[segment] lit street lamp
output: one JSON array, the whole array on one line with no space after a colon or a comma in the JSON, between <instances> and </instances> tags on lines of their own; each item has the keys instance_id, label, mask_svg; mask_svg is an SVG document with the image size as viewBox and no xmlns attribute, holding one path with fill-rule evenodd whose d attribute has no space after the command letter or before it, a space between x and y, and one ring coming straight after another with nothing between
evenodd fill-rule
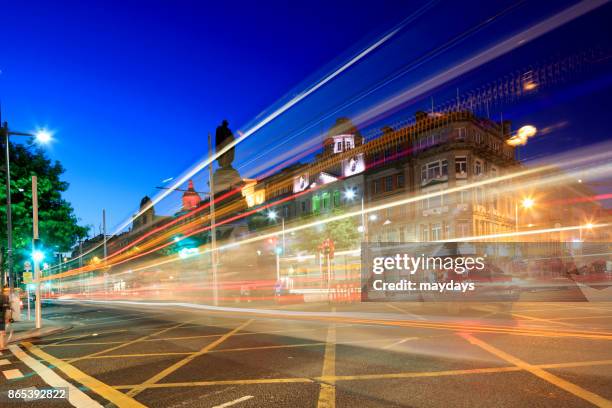
<instances>
[{"instance_id":1,"label":"lit street lamp","mask_svg":"<svg viewBox=\"0 0 612 408\"><path fill-rule=\"evenodd\" d=\"M281 217L282 233L282 252L284 255L285 251L285 226L284 217ZM274 210L270 210L267 214L267 218L271 221L275 221L278 217L278 213Z\"/></svg>"},{"instance_id":2,"label":"lit street lamp","mask_svg":"<svg viewBox=\"0 0 612 408\"><path fill-rule=\"evenodd\" d=\"M526 197L522 199L520 204L523 209L530 209L534 206L535 202L536 201L532 198L530 197ZM515 204L515 229L518 233L519 227L519 215L518 217L519 209L519 204L517 201Z\"/></svg>"},{"instance_id":3,"label":"lit street lamp","mask_svg":"<svg viewBox=\"0 0 612 408\"><path fill-rule=\"evenodd\" d=\"M583 240L583 228L585 228L588 230L592 230L593 228L593 224L590 222L584 225L580 225L579 230L579 239L581 243Z\"/></svg>"},{"instance_id":4,"label":"lit street lamp","mask_svg":"<svg viewBox=\"0 0 612 408\"><path fill-rule=\"evenodd\" d=\"M12 241L12 219L11 202L10 179L10 163L9 140L10 136L18 136L33 137L41 144L46 144L52 140L52 135L47 129L40 129L35 133L19 132L10 130L7 122L4 122L0 128L0 134L5 147L5 160L6 182L6 206L7 222L6 226L7 230L7 277L4 276L4 270L2 273L1 283L3 288L6 280L8 280L10 293L12 294L14 285L13 263L12 250L13 252Z\"/></svg>"}]
</instances>

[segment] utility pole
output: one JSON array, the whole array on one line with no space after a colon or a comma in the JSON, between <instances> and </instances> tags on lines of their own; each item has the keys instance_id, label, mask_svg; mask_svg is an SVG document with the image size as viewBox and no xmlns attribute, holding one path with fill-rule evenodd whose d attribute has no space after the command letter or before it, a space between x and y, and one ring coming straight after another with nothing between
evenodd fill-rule
<instances>
[{"instance_id":1,"label":"utility pole","mask_svg":"<svg viewBox=\"0 0 612 408\"><path fill-rule=\"evenodd\" d=\"M216 229L214 193L213 168L213 159L212 137L210 132L208 136L209 157L211 161L209 165L209 181L210 193L209 198L210 202L211 238L211 258L212 268L213 304L218 307L218 287L217 264L216 241Z\"/></svg>"},{"instance_id":2,"label":"utility pole","mask_svg":"<svg viewBox=\"0 0 612 408\"><path fill-rule=\"evenodd\" d=\"M37 176L32 176L32 196L33 218L33 234L32 249L34 265L34 278L36 282L35 294L36 298L35 303L35 324L37 329L40 329L42 324L42 320L40 290L40 271L39 260L35 253L39 237L38 228L38 206L37 183Z\"/></svg>"},{"instance_id":3,"label":"utility pole","mask_svg":"<svg viewBox=\"0 0 612 408\"><path fill-rule=\"evenodd\" d=\"M106 223L106 213L104 208L102 211L103 235L103 254L105 260L107 257L107 242Z\"/></svg>"},{"instance_id":4,"label":"utility pole","mask_svg":"<svg viewBox=\"0 0 612 408\"><path fill-rule=\"evenodd\" d=\"M0 128L5 149L5 166L6 178L5 183L6 187L6 214L7 218L6 222L7 236L7 261L6 278L3 275L2 284L3 288L5 280L7 280L9 285L9 292L12 296L14 286L13 275L13 258L12 254L13 250L12 235L12 212L11 201L10 178L10 163L9 140L9 134L8 123L5 121L1 128Z\"/></svg>"},{"instance_id":5,"label":"utility pole","mask_svg":"<svg viewBox=\"0 0 612 408\"><path fill-rule=\"evenodd\" d=\"M106 264L107 252L107 247L106 224L106 213L104 208L102 211L102 224L103 246L103 258L102 262L104 266ZM105 297L108 292L108 274L107 270L103 270L104 282L104 287Z\"/></svg>"}]
</instances>

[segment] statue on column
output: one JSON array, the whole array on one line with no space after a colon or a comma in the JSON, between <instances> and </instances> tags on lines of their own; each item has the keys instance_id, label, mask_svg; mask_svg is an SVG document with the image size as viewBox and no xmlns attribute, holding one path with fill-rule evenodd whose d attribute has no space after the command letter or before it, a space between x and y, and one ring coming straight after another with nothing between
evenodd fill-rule
<instances>
[{"instance_id":1,"label":"statue on column","mask_svg":"<svg viewBox=\"0 0 612 408\"><path fill-rule=\"evenodd\" d=\"M217 153L223 149L226 146L234 141L235 139L232 132L228 126L228 120L223 120L221 125L217 127L216 131L215 146L215 150ZM233 146L232 148L218 158L217 161L221 168L231 168L232 163L234 159L235 149Z\"/></svg>"},{"instance_id":2,"label":"statue on column","mask_svg":"<svg viewBox=\"0 0 612 408\"><path fill-rule=\"evenodd\" d=\"M213 178L214 184L213 193L224 191L239 184L242 180L237 170L232 167L232 164L234 160L235 148L233 147L216 159L219 167L214 173ZM221 125L217 127L215 137L215 151L216 153L220 152L223 148L232 143L235 139L233 134L229 127L229 124L227 120L223 120Z\"/></svg>"}]
</instances>

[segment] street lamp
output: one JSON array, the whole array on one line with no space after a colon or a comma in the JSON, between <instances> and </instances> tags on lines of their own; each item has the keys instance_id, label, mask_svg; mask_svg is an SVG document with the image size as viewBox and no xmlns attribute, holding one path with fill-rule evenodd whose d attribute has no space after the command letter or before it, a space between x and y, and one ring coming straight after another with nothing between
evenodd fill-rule
<instances>
[{"instance_id":1,"label":"street lamp","mask_svg":"<svg viewBox=\"0 0 612 408\"><path fill-rule=\"evenodd\" d=\"M534 200L532 198L528 197L527 197L522 200L521 204L523 208L528 209L532 208L534 204Z\"/></svg>"},{"instance_id":2,"label":"street lamp","mask_svg":"<svg viewBox=\"0 0 612 408\"><path fill-rule=\"evenodd\" d=\"M282 252L284 255L285 251L285 228L284 217L281 217L282 231ZM278 214L275 210L271 209L273 210L269 210L267 214L267 218L271 221L276 221L277 217L278 219Z\"/></svg>"},{"instance_id":3,"label":"street lamp","mask_svg":"<svg viewBox=\"0 0 612 408\"><path fill-rule=\"evenodd\" d=\"M590 222L588 222L588 223L584 225L580 225L579 230L579 237L581 243L583 240L583 228L585 228L589 230L592 230L594 225Z\"/></svg>"},{"instance_id":4,"label":"street lamp","mask_svg":"<svg viewBox=\"0 0 612 408\"><path fill-rule=\"evenodd\" d=\"M13 131L9 129L7 122L4 122L0 128L0 134L5 147L6 194L6 209L7 219L6 223L7 233L7 277L5 278L3 270L0 286L4 287L5 280L8 280L10 293L12 294L14 285L12 248L12 219L11 202L10 179L10 161L9 140L10 136L19 136L32 137L41 144L45 144L52 140L52 135L50 131L46 129L40 129L33 133Z\"/></svg>"},{"instance_id":5,"label":"street lamp","mask_svg":"<svg viewBox=\"0 0 612 408\"><path fill-rule=\"evenodd\" d=\"M535 205L535 201L532 197L526 197L522 199L520 204L523 209L530 209ZM517 201L515 204L515 230L518 231L519 229L519 217L518 219L519 205Z\"/></svg>"},{"instance_id":6,"label":"street lamp","mask_svg":"<svg viewBox=\"0 0 612 408\"><path fill-rule=\"evenodd\" d=\"M518 130L515 135L506 140L507 145L518 147L526 144L529 138L535 136L537 132L537 128L531 125L525 125Z\"/></svg>"},{"instance_id":7,"label":"street lamp","mask_svg":"<svg viewBox=\"0 0 612 408\"><path fill-rule=\"evenodd\" d=\"M346 200L351 201L356 197L356 193L354 189L350 188L349 188L344 191L344 196Z\"/></svg>"}]
</instances>

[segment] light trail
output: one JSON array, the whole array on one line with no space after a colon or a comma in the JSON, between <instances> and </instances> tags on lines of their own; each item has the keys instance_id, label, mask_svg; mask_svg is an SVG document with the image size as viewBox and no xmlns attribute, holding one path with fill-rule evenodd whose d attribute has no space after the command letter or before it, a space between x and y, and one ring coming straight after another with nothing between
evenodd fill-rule
<instances>
[{"instance_id":1,"label":"light trail","mask_svg":"<svg viewBox=\"0 0 612 408\"><path fill-rule=\"evenodd\" d=\"M141 307L168 308L181 308L203 310L215 312L238 313L242 316L246 315L253 316L263 316L275 318L292 318L343 323L386 325L394 326L428 328L441 330L486 332L539 337L572 337L608 340L612 340L612 332L601 331L520 327L488 324L484 322L460 322L409 320L409 319L396 320L396 317L377 316L373 313L357 312L317 312L244 308L221 306L213 306L195 303L179 302L145 302L121 300L113 301L89 300L66 300L60 302L74 303L83 302L88 303L111 304L115 303Z\"/></svg>"},{"instance_id":2,"label":"light trail","mask_svg":"<svg viewBox=\"0 0 612 408\"><path fill-rule=\"evenodd\" d=\"M552 166L542 166L538 168L526 170L520 172L509 174L443 190L406 198L360 210L352 211L334 216L324 219L285 229L285 234L288 234L332 222L367 214L402 205L414 203L431 198L443 195L510 180L514 178L537 174L552 169ZM280 230L250 238L245 239L218 247L217 250L232 248L244 244L279 236ZM240 214L215 224L216 226L225 224L234 220L238 217L249 215L255 212L258 212L285 201L295 199L295 196L290 196L285 199L273 202L244 214ZM73 270L41 278L41 281L54 280L60 278L77 275L78 271ZM211 251L207 248L205 251L193 256L200 256ZM211 228L211 226L207 226L194 233L201 232ZM310 193L312 190L306 190L298 194ZM146 253L138 254L138 258L147 254ZM171 262L181 259L177 256ZM164 247L171 244L171 242L164 245ZM133 267L132 270L138 270Z\"/></svg>"},{"instance_id":3,"label":"light trail","mask_svg":"<svg viewBox=\"0 0 612 408\"><path fill-rule=\"evenodd\" d=\"M218 158L258 131L269 123L324 86L384 44L393 37L412 21L429 9L434 2L431 1L417 10L396 27L389 32L354 56L348 61L313 85L300 93L278 108L256 124L241 134L238 138L210 157L197 164L183 175L169 187L169 189L160 193L153 198L150 203L138 212L133 218L139 217L147 210L167 196L174 190L178 188L195 175L212 163ZM118 230L119 231L126 227L134 220L131 218L122 223Z\"/></svg>"},{"instance_id":4,"label":"light trail","mask_svg":"<svg viewBox=\"0 0 612 408\"><path fill-rule=\"evenodd\" d=\"M539 167L484 180L464 185L398 200L361 210L354 211L299 226L284 229L286 234L340 220L412 203L461 191L498 183L505 186L512 193L513 187L509 184L502 183L518 177L526 177L556 170L556 166L544 165ZM581 154L566 157L564 166L589 166L590 175L609 174L610 164L597 167L592 166L592 160L608 163L612 151L606 147L608 143L588 148ZM215 226L219 226L294 199L302 194L311 193L316 189L310 189L267 204L247 212L230 217L215 224ZM565 183L574 176L570 173L554 173L543 179L536 179L530 183L522 182L521 187L529 186L534 188L538 185L550 185L554 183ZM228 249L240 245L279 236L280 231L276 230L272 232L221 246L217 249ZM151 253L174 243L170 242L144 253L138 254L128 259L105 266L115 266ZM71 270L64 273L46 277L41 281L76 275L79 270ZM181 259L176 257L132 270L141 270L175 261ZM210 229L211 225L206 227L194 230L184 236L185 238ZM551 229L543 230L539 233L562 231L566 228L570 230L575 227L561 227L563 229ZM471 239L494 239L498 236L479 236ZM523 235L537 234L540 229L521 233ZM206 249L198 254L202 255L211 251L210 249ZM94 266L87 270L95 270L100 268ZM506 236L521 236L520 235L503 235ZM498 188L498 193L504 190ZM560 160L551 160L556 163Z\"/></svg>"},{"instance_id":5,"label":"light trail","mask_svg":"<svg viewBox=\"0 0 612 408\"><path fill-rule=\"evenodd\" d=\"M464 60L443 72L423 81L418 85L401 92L375 107L356 117L355 121L356 125L367 122L378 116L429 92L452 80L485 64L575 19L606 4L609 0L594 0L590 1L584 1L569 7L560 12L481 52Z\"/></svg>"},{"instance_id":6,"label":"light trail","mask_svg":"<svg viewBox=\"0 0 612 408\"><path fill-rule=\"evenodd\" d=\"M322 124L324 120L328 119L338 114L349 107L362 100L367 96L372 94L443 52L446 51L479 31L483 28L493 23L498 19L523 4L526 1L522 0L512 5L492 16L485 19L480 23L460 34L443 44L412 61L406 66L391 74L368 89L362 92L323 116L308 125L305 126L289 137L284 138L281 142L274 145L271 149L252 158L240 166L239 169L243 168L256 161L268 154L278 149L312 128ZM309 146L314 143L319 144L318 137L313 137L309 139ZM291 154L286 153L281 153L282 157L287 157L291 158ZM295 152L295 149L290 150Z\"/></svg>"},{"instance_id":7,"label":"light trail","mask_svg":"<svg viewBox=\"0 0 612 408\"><path fill-rule=\"evenodd\" d=\"M428 2L405 19L392 30L354 56L348 61L313 85L294 97L243 133L239 133L239 137L220 151L215 153L208 158L198 163L185 173L178 178L168 189L156 195L151 202L137 212L134 216L130 217L120 224L111 235L115 235L121 232L131 223L149 209L158 203L198 173L234 147L303 100L334 79L364 58L372 52L384 44L398 33L410 23L423 14L437 2L437 0ZM100 243L92 248L86 253L70 261L71 262L95 250L104 244ZM171 181L175 178L168 178L167 181Z\"/></svg>"},{"instance_id":8,"label":"light trail","mask_svg":"<svg viewBox=\"0 0 612 408\"><path fill-rule=\"evenodd\" d=\"M444 72L429 79L420 84L401 93L359 115L355 120L355 125L359 125L371 120L382 113L390 110L433 89L502 55L554 29L607 3L607 0L595 0L582 2L570 7L539 23L458 64ZM314 85L293 98L258 123L242 134L234 141L215 154L197 164L177 180L171 187L155 196L152 201L132 217L123 222L112 235L116 234L121 231L146 211L166 197L195 175L212 163L219 157L250 136L342 73L393 37L411 21L422 13L434 3L430 2L414 13L397 27L377 41L359 53L346 63ZM102 243L91 249L88 253L100 247Z\"/></svg>"}]
</instances>

